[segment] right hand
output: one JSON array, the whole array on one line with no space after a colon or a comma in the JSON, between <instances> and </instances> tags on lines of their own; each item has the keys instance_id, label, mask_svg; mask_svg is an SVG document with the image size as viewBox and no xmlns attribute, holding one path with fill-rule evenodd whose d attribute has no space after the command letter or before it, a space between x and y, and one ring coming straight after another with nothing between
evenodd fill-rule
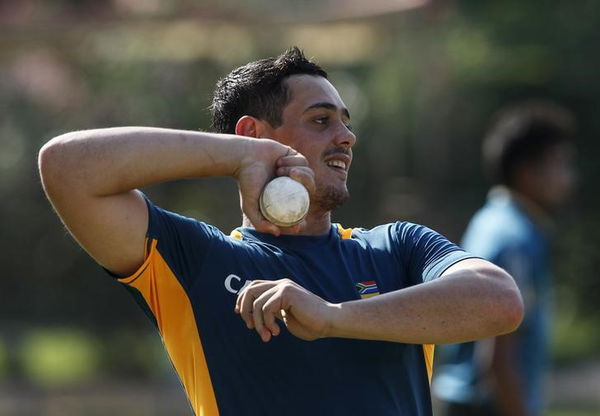
<instances>
[{"instance_id":1,"label":"right hand","mask_svg":"<svg viewBox=\"0 0 600 416\"><path fill-rule=\"evenodd\" d=\"M240 166L235 175L239 186L242 212L246 215L257 231L279 235L283 232L288 233L299 233L305 225L304 221L292 227L284 228L276 226L264 218L259 209L259 199L262 191L267 182L277 176L288 176L304 185L311 196L315 189L314 174L305 157L292 148L270 139L250 139L245 158L241 161Z\"/></svg>"},{"instance_id":2,"label":"right hand","mask_svg":"<svg viewBox=\"0 0 600 416\"><path fill-rule=\"evenodd\" d=\"M239 314L249 329L254 329L265 343L282 332L276 320L282 321L293 335L303 340L310 341L327 336L336 312L340 307L328 302L289 279L281 279L276 281L260 280L255 280L240 292L236 301L235 312Z\"/></svg>"}]
</instances>

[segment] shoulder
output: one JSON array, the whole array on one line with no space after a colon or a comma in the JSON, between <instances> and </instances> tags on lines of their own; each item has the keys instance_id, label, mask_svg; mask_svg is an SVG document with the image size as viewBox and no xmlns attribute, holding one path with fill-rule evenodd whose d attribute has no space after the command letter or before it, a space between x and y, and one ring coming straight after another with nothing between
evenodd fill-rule
<instances>
[{"instance_id":1,"label":"shoulder","mask_svg":"<svg viewBox=\"0 0 600 416\"><path fill-rule=\"evenodd\" d=\"M408 280L412 284L425 282L439 277L443 271L460 260L473 257L441 234L426 226L404 221L380 225L369 230L361 229L353 232L352 236L368 242L375 252L382 252L391 253L408 275Z\"/></svg>"},{"instance_id":2,"label":"shoulder","mask_svg":"<svg viewBox=\"0 0 600 416\"><path fill-rule=\"evenodd\" d=\"M353 242L357 242L368 245L387 245L396 242L397 226L395 223L389 223L376 226L372 228L357 227L355 228L342 228L338 223L338 230L344 241Z\"/></svg>"},{"instance_id":3,"label":"shoulder","mask_svg":"<svg viewBox=\"0 0 600 416\"><path fill-rule=\"evenodd\" d=\"M475 213L468 225L463 238L462 244L465 249L485 258L492 258L498 253L508 250L525 250L528 246L537 245L540 236L530 219L513 203L493 203L489 202Z\"/></svg>"},{"instance_id":4,"label":"shoulder","mask_svg":"<svg viewBox=\"0 0 600 416\"><path fill-rule=\"evenodd\" d=\"M353 229L351 238L364 241L371 245L386 245L398 247L404 247L418 245L434 240L447 240L441 234L426 226L405 221L398 221L391 223L383 224L370 229L360 228Z\"/></svg>"},{"instance_id":5,"label":"shoulder","mask_svg":"<svg viewBox=\"0 0 600 416\"><path fill-rule=\"evenodd\" d=\"M499 206L494 206L486 205L475 214L472 220L472 225L485 230L486 228L497 233L509 235L514 238L530 236L535 233L535 227L530 217L523 212L515 203Z\"/></svg>"},{"instance_id":6,"label":"shoulder","mask_svg":"<svg viewBox=\"0 0 600 416\"><path fill-rule=\"evenodd\" d=\"M165 209L155 204L146 198L149 216L149 223L147 237L151 240L153 239L158 240L159 244L168 240L172 244L180 245L189 242L197 242L198 239L207 240L223 240L229 237L215 226L195 218Z\"/></svg>"}]
</instances>

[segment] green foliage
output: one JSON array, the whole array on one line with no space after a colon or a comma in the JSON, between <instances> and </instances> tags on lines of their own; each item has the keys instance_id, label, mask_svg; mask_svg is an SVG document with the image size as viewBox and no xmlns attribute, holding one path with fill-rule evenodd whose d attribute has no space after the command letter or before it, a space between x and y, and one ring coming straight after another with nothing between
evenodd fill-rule
<instances>
[{"instance_id":1,"label":"green foliage","mask_svg":"<svg viewBox=\"0 0 600 416\"><path fill-rule=\"evenodd\" d=\"M494 110L507 103L532 96L558 100L574 112L579 122L578 139L581 186L567 223L563 218L556 254L556 279L561 299L570 299L575 307L559 308L558 333L585 316L581 329L574 329L571 337L559 334L557 355L566 360L589 352L582 345L600 345L600 310L597 306L600 262L600 199L596 188L600 177L599 153L600 119L597 114L600 86L600 54L596 53L600 38L600 3L589 0L568 2L478 1L435 2L414 11L371 18L324 22L264 23L268 16L257 16L251 2L227 2L227 9L219 9L219 1L205 2L200 12L185 2L56 2L6 26L0 41L0 144L0 214L2 219L0 257L4 268L0 286L0 317L15 326L70 325L101 333L152 329L125 292L107 277L67 235L42 194L35 164L38 148L51 137L70 130L121 125L147 125L191 129L210 129L208 109L214 82L233 67L252 59L276 54L292 44L299 44L340 80L359 137L350 178L351 202L336 213L336 220L348 226L371 226L388 220L405 219L431 225L457 242L470 215L482 204L487 186L479 165L480 139ZM229 179L178 181L145 189L152 199L166 208L201 218L227 231L239 223L240 215L235 186ZM85 335L43 333L28 340L25 352L28 372L42 384L87 378L97 365L95 347ZM155 354L145 349L136 360L151 363ZM110 356L116 351L104 346L99 354ZM130 373L147 374L136 363ZM278 3L260 0L265 9ZM80 360L77 366L63 364Z\"/></svg>"},{"instance_id":2,"label":"green foliage","mask_svg":"<svg viewBox=\"0 0 600 416\"><path fill-rule=\"evenodd\" d=\"M100 347L102 361L101 366L104 376L110 377L129 378L159 379L172 373L173 369L159 336L157 333L137 330L120 330L104 335Z\"/></svg>"},{"instance_id":3,"label":"green foliage","mask_svg":"<svg viewBox=\"0 0 600 416\"><path fill-rule=\"evenodd\" d=\"M6 377L8 370L8 352L6 347L2 339L0 337L0 381L5 377Z\"/></svg>"},{"instance_id":4,"label":"green foliage","mask_svg":"<svg viewBox=\"0 0 600 416\"><path fill-rule=\"evenodd\" d=\"M94 340L86 333L78 330L66 329L44 329L31 331L22 342L21 359L24 370L29 380L40 387L51 388L73 385L92 379L97 369L97 350Z\"/></svg>"}]
</instances>

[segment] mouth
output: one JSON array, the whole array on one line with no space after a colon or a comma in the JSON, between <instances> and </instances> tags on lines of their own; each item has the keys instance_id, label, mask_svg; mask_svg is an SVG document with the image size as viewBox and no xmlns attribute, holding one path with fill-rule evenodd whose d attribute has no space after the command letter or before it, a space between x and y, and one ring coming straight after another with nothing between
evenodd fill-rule
<instances>
[{"instance_id":1,"label":"mouth","mask_svg":"<svg viewBox=\"0 0 600 416\"><path fill-rule=\"evenodd\" d=\"M347 169L347 165L344 161L336 159L337 160L331 160L327 162L326 161L327 166L335 169L340 169L344 171L348 170Z\"/></svg>"},{"instance_id":2,"label":"mouth","mask_svg":"<svg viewBox=\"0 0 600 416\"><path fill-rule=\"evenodd\" d=\"M351 155L350 151L345 151L341 150L343 151L338 151L332 152L326 157L324 161L327 166L333 169L342 171L347 172L349 169L351 161Z\"/></svg>"},{"instance_id":3,"label":"mouth","mask_svg":"<svg viewBox=\"0 0 600 416\"><path fill-rule=\"evenodd\" d=\"M351 161L351 156L347 154L339 152L326 159L325 162L326 166L336 172L336 176L338 176L341 180L345 181L347 178L350 165Z\"/></svg>"}]
</instances>

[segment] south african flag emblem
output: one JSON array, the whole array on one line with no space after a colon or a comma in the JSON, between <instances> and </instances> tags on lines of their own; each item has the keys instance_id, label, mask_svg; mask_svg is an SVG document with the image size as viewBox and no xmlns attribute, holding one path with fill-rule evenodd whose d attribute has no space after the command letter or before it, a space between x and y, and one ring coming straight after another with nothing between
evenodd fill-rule
<instances>
[{"instance_id":1,"label":"south african flag emblem","mask_svg":"<svg viewBox=\"0 0 600 416\"><path fill-rule=\"evenodd\" d=\"M366 281L364 282L360 282L356 284L356 288L361 298L368 298L379 294L379 290L375 281Z\"/></svg>"}]
</instances>

